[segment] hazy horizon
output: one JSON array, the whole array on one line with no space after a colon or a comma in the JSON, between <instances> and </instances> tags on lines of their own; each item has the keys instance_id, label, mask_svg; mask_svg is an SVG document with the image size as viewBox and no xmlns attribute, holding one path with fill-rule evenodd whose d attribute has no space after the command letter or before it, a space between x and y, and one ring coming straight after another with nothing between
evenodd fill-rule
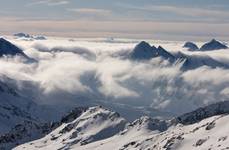
<instances>
[{"instance_id":1,"label":"hazy horizon","mask_svg":"<svg viewBox=\"0 0 229 150\"><path fill-rule=\"evenodd\" d=\"M222 40L226 40L229 39L229 9L229 1L225 0L196 0L192 1L172 0L127 0L123 1L119 0L114 1L108 0L95 0L91 1L87 0L24 0L17 1L13 0L3 0L0 7L1 30L0 30L1 34L11 34L19 32L24 32L32 34L40 34L52 36L87 37L108 37L123 38L144 39L179 40L208 40L215 38Z\"/></svg>"}]
</instances>

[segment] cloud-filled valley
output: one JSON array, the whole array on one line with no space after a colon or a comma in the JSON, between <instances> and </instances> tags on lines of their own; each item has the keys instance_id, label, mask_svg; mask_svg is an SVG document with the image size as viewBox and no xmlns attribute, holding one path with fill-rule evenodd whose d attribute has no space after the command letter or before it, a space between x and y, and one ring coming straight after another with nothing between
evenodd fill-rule
<instances>
[{"instance_id":1,"label":"cloud-filled valley","mask_svg":"<svg viewBox=\"0 0 229 150\"><path fill-rule=\"evenodd\" d=\"M1 80L5 81L5 77L12 79L18 90L23 94L33 98L34 102L39 104L46 105L66 107L66 111L76 106L101 104L113 109L124 114L124 116L132 120L143 114L159 117L164 117L173 116L187 112L208 104L229 99L229 69L225 68L213 68L204 66L189 70L181 70L182 63L176 63L171 65L168 61L157 57L147 61L136 61L126 58L121 57L131 52L138 42L124 39L117 42L111 42L101 39L80 39L70 40L66 38L49 38L48 40L40 41L36 40L32 41L27 41L8 37L10 41L22 49L30 57L37 60L37 62L31 63L26 63L20 57L8 58L0 58L0 67ZM214 59L225 63L229 61L229 55L224 53L229 49L206 52L190 52L182 48L183 42L148 41L153 45L160 45L172 53L180 51L188 55L210 56ZM126 113L127 108L136 113L130 114ZM27 93L32 88L32 92Z\"/></svg>"}]
</instances>

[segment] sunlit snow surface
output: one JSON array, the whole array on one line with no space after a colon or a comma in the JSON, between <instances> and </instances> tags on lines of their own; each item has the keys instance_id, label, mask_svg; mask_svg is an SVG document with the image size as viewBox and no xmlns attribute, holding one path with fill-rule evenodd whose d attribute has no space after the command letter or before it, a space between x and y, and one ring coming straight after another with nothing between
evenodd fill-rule
<instances>
[{"instance_id":1,"label":"sunlit snow surface","mask_svg":"<svg viewBox=\"0 0 229 150\"><path fill-rule=\"evenodd\" d=\"M16 80L20 92L33 97L35 102L39 104L50 105L67 111L77 106L86 105L92 106L98 104L103 105L118 112L128 120L132 120L138 118L143 115L147 115L155 117L169 117L191 111L201 106L220 101L228 100L229 96L229 70L220 68L212 69L206 66L184 72L180 70L180 64L171 66L167 63L169 62L156 58L149 61L139 62L124 58L141 40L121 39L73 39L67 38L47 37L47 40L33 40L17 39L13 37L5 37L22 49L28 56L39 61L35 63L25 63L19 58L10 59L0 58L0 72L1 76L6 76L12 79ZM145 40L152 45L158 46L160 45L171 53L175 53L181 51L189 55L207 55L223 63L229 64L229 49L206 52L190 52L181 47L187 41L169 41ZM196 42L199 47L205 42ZM33 89L31 93L30 89Z\"/></svg>"},{"instance_id":2,"label":"sunlit snow surface","mask_svg":"<svg viewBox=\"0 0 229 150\"><path fill-rule=\"evenodd\" d=\"M170 126L169 128L162 132L159 131L163 124L159 124L158 128L156 122L147 117L143 117L130 124L122 131L118 132L120 128L125 124L125 120L118 115L114 115L114 112L97 107L93 107L86 111L76 119L71 122L62 125L43 138L23 144L15 148L16 150L33 149L45 150L49 149L51 150L62 149L97 150L105 150L109 149L116 150L125 149L129 150L150 149L165 150L169 149L174 150L181 150L185 149L189 150L194 149L198 150L213 149L228 149L228 134L229 132L227 124L229 120L229 115L219 115L208 118L190 125L186 125L178 124ZM107 133L114 134L113 136L106 138Z\"/></svg>"}]
</instances>

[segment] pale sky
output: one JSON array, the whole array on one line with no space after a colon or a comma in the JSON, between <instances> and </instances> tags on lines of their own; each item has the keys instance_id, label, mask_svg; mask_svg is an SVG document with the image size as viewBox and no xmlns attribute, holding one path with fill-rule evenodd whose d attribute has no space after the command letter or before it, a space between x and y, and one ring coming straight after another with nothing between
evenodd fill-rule
<instances>
[{"instance_id":1,"label":"pale sky","mask_svg":"<svg viewBox=\"0 0 229 150\"><path fill-rule=\"evenodd\" d=\"M12 34L18 32L24 32L34 34L39 34L60 36L83 37L110 37L133 38L147 38L177 40L191 39L198 40L202 40L214 38L229 40L229 0L1 0L0 9L0 34Z\"/></svg>"}]
</instances>

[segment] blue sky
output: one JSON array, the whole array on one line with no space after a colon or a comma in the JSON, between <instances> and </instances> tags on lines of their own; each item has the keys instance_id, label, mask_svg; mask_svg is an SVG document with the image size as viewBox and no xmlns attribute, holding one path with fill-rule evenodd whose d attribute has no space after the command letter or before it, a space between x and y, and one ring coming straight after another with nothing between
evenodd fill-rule
<instances>
[{"instance_id":1,"label":"blue sky","mask_svg":"<svg viewBox=\"0 0 229 150\"><path fill-rule=\"evenodd\" d=\"M215 38L227 39L229 36L229 0L2 0L0 7L0 17L1 27L0 31L4 34L10 34L16 32L26 32L30 33L62 36L85 37L117 37L140 38L175 39L194 39L199 38L196 40Z\"/></svg>"}]
</instances>

